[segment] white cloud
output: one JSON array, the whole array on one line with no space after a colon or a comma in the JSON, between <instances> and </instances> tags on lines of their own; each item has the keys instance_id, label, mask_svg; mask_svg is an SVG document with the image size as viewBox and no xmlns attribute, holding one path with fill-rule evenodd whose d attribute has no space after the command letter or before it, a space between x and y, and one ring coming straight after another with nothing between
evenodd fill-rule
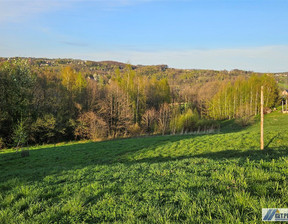
<instances>
[{"instance_id":1,"label":"white cloud","mask_svg":"<svg viewBox=\"0 0 288 224\"><path fill-rule=\"evenodd\" d=\"M64 5L64 2L53 0L48 1L46 0L0 0L0 22L18 22L26 19L27 18L32 18L36 15L41 13L55 10Z\"/></svg>"},{"instance_id":2,"label":"white cloud","mask_svg":"<svg viewBox=\"0 0 288 224\"><path fill-rule=\"evenodd\" d=\"M28 18L32 18L37 15L42 13L49 12L60 9L65 9L72 6L77 3L91 3L95 2L100 9L105 10L110 9L108 10L115 9L121 7L133 5L146 2L150 2L152 0L0 0L0 23L7 22L17 22L22 21Z\"/></svg>"}]
</instances>

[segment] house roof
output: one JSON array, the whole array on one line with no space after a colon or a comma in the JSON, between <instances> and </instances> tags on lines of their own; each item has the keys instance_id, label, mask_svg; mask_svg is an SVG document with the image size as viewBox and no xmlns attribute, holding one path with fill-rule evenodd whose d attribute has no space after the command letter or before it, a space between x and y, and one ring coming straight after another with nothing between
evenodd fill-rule
<instances>
[{"instance_id":1,"label":"house roof","mask_svg":"<svg viewBox=\"0 0 288 224\"><path fill-rule=\"evenodd\" d=\"M282 93L283 97L284 95L287 96L288 94L288 90L284 90Z\"/></svg>"}]
</instances>

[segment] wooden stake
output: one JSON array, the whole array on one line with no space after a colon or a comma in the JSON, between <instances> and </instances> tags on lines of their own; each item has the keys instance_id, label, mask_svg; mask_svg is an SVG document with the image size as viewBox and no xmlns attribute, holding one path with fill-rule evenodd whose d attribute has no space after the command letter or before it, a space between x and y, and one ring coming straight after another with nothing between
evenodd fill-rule
<instances>
[{"instance_id":1,"label":"wooden stake","mask_svg":"<svg viewBox=\"0 0 288 224\"><path fill-rule=\"evenodd\" d=\"M260 149L263 150L264 148L264 101L263 90L263 86L261 86L261 128L260 126L261 131L260 144Z\"/></svg>"}]
</instances>

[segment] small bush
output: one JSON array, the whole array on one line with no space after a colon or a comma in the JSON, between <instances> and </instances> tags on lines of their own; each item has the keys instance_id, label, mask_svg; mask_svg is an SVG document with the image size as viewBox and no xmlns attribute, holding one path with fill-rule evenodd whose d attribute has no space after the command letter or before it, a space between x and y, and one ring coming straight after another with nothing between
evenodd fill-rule
<instances>
[{"instance_id":1,"label":"small bush","mask_svg":"<svg viewBox=\"0 0 288 224\"><path fill-rule=\"evenodd\" d=\"M196 124L199 118L198 113L194 111L194 112L190 109L188 109L184 114L180 115L178 119L177 120L177 132L180 133L184 133L191 132L196 129Z\"/></svg>"},{"instance_id":2,"label":"small bush","mask_svg":"<svg viewBox=\"0 0 288 224\"><path fill-rule=\"evenodd\" d=\"M12 137L14 146L18 149L17 150L22 147L27 143L28 137L26 129L24 123L25 122L21 119L14 128Z\"/></svg>"},{"instance_id":3,"label":"small bush","mask_svg":"<svg viewBox=\"0 0 288 224\"><path fill-rule=\"evenodd\" d=\"M47 114L42 117L44 118L37 118L36 122L33 123L31 127L31 138L34 142L39 143L48 143L53 142L54 139L56 135L56 131L55 129L56 125L56 121L55 117L51 114Z\"/></svg>"},{"instance_id":4,"label":"small bush","mask_svg":"<svg viewBox=\"0 0 288 224\"><path fill-rule=\"evenodd\" d=\"M93 140L100 139L107 137L107 125L105 121L100 117L93 112L91 111L80 115L77 121L76 127L74 132L75 136L81 139L89 139Z\"/></svg>"},{"instance_id":5,"label":"small bush","mask_svg":"<svg viewBox=\"0 0 288 224\"><path fill-rule=\"evenodd\" d=\"M208 131L212 131L219 130L220 126L218 122L214 120L210 120L202 119L203 120L199 120L196 125L197 127L197 131L204 131L204 132Z\"/></svg>"},{"instance_id":6,"label":"small bush","mask_svg":"<svg viewBox=\"0 0 288 224\"><path fill-rule=\"evenodd\" d=\"M252 124L254 120L254 116L253 111L250 110L250 108L249 104L245 104L241 106L237 109L236 116L236 123L237 123L243 127L247 126Z\"/></svg>"},{"instance_id":7,"label":"small bush","mask_svg":"<svg viewBox=\"0 0 288 224\"><path fill-rule=\"evenodd\" d=\"M21 157L28 157L29 155L29 150L25 149L27 150L22 150L21 153Z\"/></svg>"},{"instance_id":8,"label":"small bush","mask_svg":"<svg viewBox=\"0 0 288 224\"><path fill-rule=\"evenodd\" d=\"M128 132L130 135L131 136L139 136L141 133L141 129L139 125L138 124L137 122L136 124L132 125L128 128Z\"/></svg>"}]
</instances>

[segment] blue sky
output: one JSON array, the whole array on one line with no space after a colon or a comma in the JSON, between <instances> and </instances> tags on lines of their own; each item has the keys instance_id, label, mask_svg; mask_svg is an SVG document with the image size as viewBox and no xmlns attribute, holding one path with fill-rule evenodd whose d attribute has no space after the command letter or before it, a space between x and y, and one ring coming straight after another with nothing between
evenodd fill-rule
<instances>
[{"instance_id":1,"label":"blue sky","mask_svg":"<svg viewBox=\"0 0 288 224\"><path fill-rule=\"evenodd\" d=\"M288 71L288 0L272 0L177 0L84 0L0 0L0 56L5 57L19 56L26 57L72 58L101 61L106 60L113 60L135 64L166 64L170 67L181 68L220 69L240 69L263 72L279 72Z\"/></svg>"}]
</instances>

